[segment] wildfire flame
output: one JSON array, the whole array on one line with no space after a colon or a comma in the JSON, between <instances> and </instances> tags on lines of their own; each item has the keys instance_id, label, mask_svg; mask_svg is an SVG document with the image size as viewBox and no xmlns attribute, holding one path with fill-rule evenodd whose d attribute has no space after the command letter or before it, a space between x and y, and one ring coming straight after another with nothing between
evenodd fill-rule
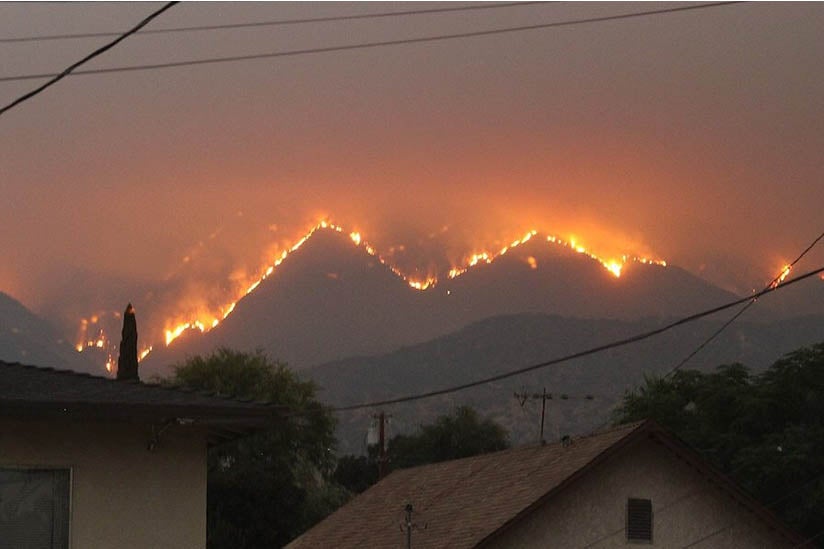
<instances>
[{"instance_id":1,"label":"wildfire flame","mask_svg":"<svg viewBox=\"0 0 824 549\"><path fill-rule=\"evenodd\" d=\"M577 242L574 237L567 241L555 235L548 235L545 240L550 243L565 247L575 252L586 256L598 262L608 271L617 278L621 276L624 265L629 262L635 262L650 265L667 266L667 261L635 256L631 258L625 255L621 256L620 260L614 259L604 259L598 256ZM464 266L454 268L447 273L450 279L461 275L471 268L480 263L490 263L499 257L505 254L511 249L525 243L538 233L533 230L504 247L495 253L485 251L474 253L466 259ZM535 258L528 258L527 261L532 269L536 268Z\"/></svg>"},{"instance_id":2,"label":"wildfire flame","mask_svg":"<svg viewBox=\"0 0 824 549\"><path fill-rule=\"evenodd\" d=\"M314 225L292 244L269 260L260 270L260 274L233 299L224 305L213 310L204 310L191 313L189 317L178 318L169 321L164 329L165 345L169 345L188 330L206 332L216 327L233 312L239 300L257 289L260 284L274 273L287 257L299 249L319 230L326 229L341 233L347 233L341 226L324 219ZM667 265L666 261L641 257L622 256L618 259L605 259L598 256L581 244L573 237L567 240L554 235L547 235L546 243L565 247L575 252L586 256L600 264L616 278L620 277L624 266L629 262L663 266ZM538 230L531 230L496 251L482 250L469 254L459 265L455 265L446 273L447 279L454 279L478 265L491 263L511 250L529 241L538 234ZM429 275L424 278L416 278L406 275L380 255L375 248L368 243L359 231L350 231L348 235L354 246L361 248L414 289L424 291L437 285L439 279L435 276ZM109 343L101 329L95 338L88 338L86 335L91 325L96 325L99 319L96 315L87 319L81 319L81 337L75 348L80 352L90 347L106 348ZM148 346L139 353L139 360L144 359L152 350L152 346ZM537 260L531 256L526 260L532 269L537 269ZM106 365L107 370L111 373L113 360L110 355Z\"/></svg>"},{"instance_id":3,"label":"wildfire flame","mask_svg":"<svg viewBox=\"0 0 824 549\"><path fill-rule=\"evenodd\" d=\"M775 288L783 282L789 275L792 269L791 265L787 264L782 268L781 272L770 284L770 288Z\"/></svg>"}]
</instances>

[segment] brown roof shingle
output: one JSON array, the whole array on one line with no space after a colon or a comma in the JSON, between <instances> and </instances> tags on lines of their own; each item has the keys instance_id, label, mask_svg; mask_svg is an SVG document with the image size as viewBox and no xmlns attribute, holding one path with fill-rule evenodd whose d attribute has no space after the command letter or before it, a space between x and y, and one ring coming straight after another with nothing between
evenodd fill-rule
<instances>
[{"instance_id":1,"label":"brown roof shingle","mask_svg":"<svg viewBox=\"0 0 824 549\"><path fill-rule=\"evenodd\" d=\"M350 548L360 547L381 548L406 547L402 530L405 503L413 504L414 544L416 548L466 548L483 546L588 472L594 467L617 455L636 441L649 437L679 456L721 489L792 543L798 543L802 538L782 524L771 512L743 491L682 442L650 420L625 425L571 440L569 444L560 443L519 448L479 456L396 471L331 515L287 546L292 549L321 547Z\"/></svg>"},{"instance_id":2,"label":"brown roof shingle","mask_svg":"<svg viewBox=\"0 0 824 549\"><path fill-rule=\"evenodd\" d=\"M290 544L289 548L320 547L402 547L404 537L398 532L404 518L403 503L413 504L413 520L420 528L414 532L415 547L439 547L462 548L473 547L514 519L544 496L558 488L602 454L643 427L644 423L633 423L586 437L576 438L568 446L561 443L513 449L474 457L396 471L352 501Z\"/></svg>"}]
</instances>

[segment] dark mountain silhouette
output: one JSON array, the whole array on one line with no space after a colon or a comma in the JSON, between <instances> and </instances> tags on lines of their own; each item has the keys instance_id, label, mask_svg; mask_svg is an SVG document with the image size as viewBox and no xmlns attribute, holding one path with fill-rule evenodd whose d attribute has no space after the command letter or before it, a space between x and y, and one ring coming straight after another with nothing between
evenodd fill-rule
<instances>
[{"instance_id":1,"label":"dark mountain silhouette","mask_svg":"<svg viewBox=\"0 0 824 549\"><path fill-rule=\"evenodd\" d=\"M335 407L431 391L476 380L542 362L658 328L665 323L665 319L623 320L569 318L538 313L492 317L445 336L379 356L354 358L332 362L305 370L302 375L317 382L321 389L320 399ZM458 404L469 404L505 425L519 442L535 437L540 406L534 401L525 402L523 408L512 395L523 390L540 393L544 387L554 395L547 418L551 434L585 432L608 419L609 410L619 401L624 392L640 383L646 373L663 373L673 368L723 323L725 317L688 324L640 342L457 393L382 408L393 415L397 430L408 430L433 419ZM740 362L754 369L765 368L780 356L803 345L824 341L824 316L820 315L766 323L749 321L746 316L723 332L721 336L685 365L685 369L710 369L725 363ZM341 414L340 438L342 452L358 452L372 409ZM560 399L562 392L570 396L569 400Z\"/></svg>"},{"instance_id":2,"label":"dark mountain silhouette","mask_svg":"<svg viewBox=\"0 0 824 549\"><path fill-rule=\"evenodd\" d=\"M141 364L141 375L167 375L169 365L191 355L206 353L222 345L245 351L259 349L299 370L342 357L383 353L445 334L489 316L529 312L557 314L572 317L628 319L689 314L736 298L679 268L633 263L627 264L621 277L616 278L594 259L569 249L547 243L537 236L489 264L476 266L454 280L442 275L439 285L423 292L414 289L361 247L354 247L347 236L331 230L318 231L255 290L239 302L231 315L206 335L191 331L165 349L157 349Z\"/></svg>"},{"instance_id":3,"label":"dark mountain silhouette","mask_svg":"<svg viewBox=\"0 0 824 549\"><path fill-rule=\"evenodd\" d=\"M629 319L647 316L667 316L687 314L734 299L734 295L713 286L677 267L667 267L631 262L625 265L621 276L617 278L594 259L565 247L549 244L538 236L524 244L512 249L492 263L471 270L462 276L442 284L440 289L450 292L450 307L466 312L465 323L504 313L541 312L576 317Z\"/></svg>"},{"instance_id":4,"label":"dark mountain silhouette","mask_svg":"<svg viewBox=\"0 0 824 549\"><path fill-rule=\"evenodd\" d=\"M786 319L801 315L820 314L824 311L824 279L820 277L816 279L810 279L788 287L782 288L780 292L769 294L759 300L758 306L764 310L764 318L773 319ZM794 273L800 274L819 266L812 264L804 268L795 269Z\"/></svg>"},{"instance_id":5,"label":"dark mountain silhouette","mask_svg":"<svg viewBox=\"0 0 824 549\"><path fill-rule=\"evenodd\" d=\"M163 366L182 359L186 356L207 352L221 345L243 350L262 349L272 357L285 361L297 368L343 356L388 351L407 340L404 333L409 327L424 323L427 311L434 308L433 295L414 290L362 248L355 248L347 237L331 230L315 234L252 293L239 301L233 313L214 329L202 335L191 330L167 348L152 352L141 367L145 371L163 371Z\"/></svg>"},{"instance_id":6,"label":"dark mountain silhouette","mask_svg":"<svg viewBox=\"0 0 824 549\"><path fill-rule=\"evenodd\" d=\"M30 311L23 305L5 293L0 292L0 360L45 366L63 369L69 369L103 375L105 371L102 365L96 365L87 357L76 351L69 342L62 338L50 324Z\"/></svg>"}]
</instances>

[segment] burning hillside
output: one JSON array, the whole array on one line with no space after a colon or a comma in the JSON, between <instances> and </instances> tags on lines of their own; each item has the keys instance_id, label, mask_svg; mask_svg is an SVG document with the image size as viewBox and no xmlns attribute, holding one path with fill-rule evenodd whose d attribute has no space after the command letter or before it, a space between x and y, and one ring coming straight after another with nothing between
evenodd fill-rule
<instances>
[{"instance_id":1,"label":"burning hillside","mask_svg":"<svg viewBox=\"0 0 824 549\"><path fill-rule=\"evenodd\" d=\"M363 250L413 289L423 291L434 289L441 281L455 279L478 266L492 263L512 250L530 241L545 241L546 245L571 251L593 260L615 277L619 277L627 263L666 265L665 261L641 256L623 255L616 257L601 257L573 237L566 239L556 235L541 234L536 230L531 230L501 246L483 248L465 254L457 260L451 260L448 265L430 267L424 275L403 272L393 259L405 250L403 246L391 247L385 255L368 242L360 231L350 231L328 220L321 220L281 249L272 254L256 272L236 274L230 278L230 285L221 287L225 299L195 299L183 294L178 300L152 309L150 314L145 315L141 327L141 361L157 346L168 346L187 331L208 332L216 327L233 312L239 300L253 292L278 269L289 256L300 248L319 231L331 231L346 235L353 246ZM106 357L106 368L110 371L116 358L117 326L120 316L118 312L100 311L80 320L75 348L82 352L92 349ZM532 268L536 268L535 259L530 256L529 261ZM184 264L193 260L187 254Z\"/></svg>"}]
</instances>

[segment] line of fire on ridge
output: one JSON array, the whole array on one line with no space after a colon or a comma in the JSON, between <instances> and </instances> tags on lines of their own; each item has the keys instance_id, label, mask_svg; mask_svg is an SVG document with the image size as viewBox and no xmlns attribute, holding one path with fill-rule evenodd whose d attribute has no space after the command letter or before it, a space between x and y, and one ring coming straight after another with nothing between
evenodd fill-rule
<instances>
[{"instance_id":1,"label":"line of fire on ridge","mask_svg":"<svg viewBox=\"0 0 824 549\"><path fill-rule=\"evenodd\" d=\"M262 274L235 299L220 309L216 315L200 316L191 320L174 323L173 327L164 330L165 346L169 345L183 333L188 330L197 330L203 333L207 332L215 327L232 313L239 300L252 292L278 268L289 255L304 245L318 230L327 229L340 233L346 233L343 227L327 220L321 220L311 228L291 246L282 252L262 270ZM622 255L620 260L606 260L596 255L578 243L575 239L565 240L554 235L546 235L546 242L556 245L562 246L596 261L616 278L621 276L622 269L629 262L666 266L666 261L643 257ZM483 251L474 253L466 257L462 266L454 267L446 274L449 279L457 278L479 264L489 264L505 254L510 250L529 241L539 233L535 230L531 230L519 238L495 252ZM414 289L424 291L437 285L438 278L430 275L423 279L412 278L406 275L380 255L362 236L360 232L352 231L347 234L355 246L361 247L371 256ZM105 334L100 333L97 338L79 342L75 348L79 351L91 347L104 348L107 340ZM140 351L139 360L144 359L154 348L149 346ZM111 371L113 361L110 354L106 367ZM533 257L529 263L532 268L537 268ZM87 325L89 320L83 319L81 323Z\"/></svg>"}]
</instances>

